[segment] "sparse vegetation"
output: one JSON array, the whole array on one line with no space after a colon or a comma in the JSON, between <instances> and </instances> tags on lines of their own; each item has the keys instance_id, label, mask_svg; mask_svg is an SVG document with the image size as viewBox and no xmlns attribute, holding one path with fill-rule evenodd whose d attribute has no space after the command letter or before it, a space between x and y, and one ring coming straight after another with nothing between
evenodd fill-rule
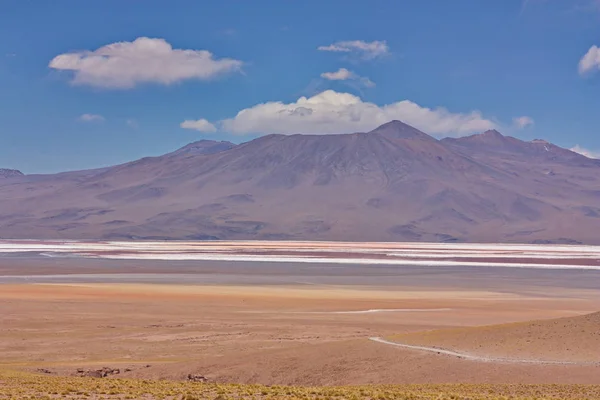
<instances>
[{"instance_id":1,"label":"sparse vegetation","mask_svg":"<svg viewBox=\"0 0 600 400\"><path fill-rule=\"evenodd\" d=\"M182 382L159 380L105 379L78 377L65 377L41 375L12 371L0 371L0 400L35 399L70 399L111 400L140 399L149 400L254 399L313 399L326 400L360 399L383 400L389 399L406 400L489 400L600 399L600 385L483 385L461 384L431 385L388 385L329 387L296 387Z\"/></svg>"}]
</instances>

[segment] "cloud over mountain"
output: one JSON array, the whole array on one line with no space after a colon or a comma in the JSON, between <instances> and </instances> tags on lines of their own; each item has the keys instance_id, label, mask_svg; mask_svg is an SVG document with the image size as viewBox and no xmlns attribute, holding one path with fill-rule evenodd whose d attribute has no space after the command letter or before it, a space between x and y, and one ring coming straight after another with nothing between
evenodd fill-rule
<instances>
[{"instance_id":1,"label":"cloud over mountain","mask_svg":"<svg viewBox=\"0 0 600 400\"><path fill-rule=\"evenodd\" d=\"M328 90L311 97L300 97L297 101L290 103L275 101L259 104L242 110L234 117L220 122L221 130L237 134L249 134L254 133L269 134L274 133L289 134L302 133L329 134L368 131L390 120L402 120L422 130L438 135L460 136L493 128L497 125L477 111L472 111L465 113L453 113L442 107L432 108L423 107L409 100L404 100L382 106L366 101L352 94Z\"/></svg>"},{"instance_id":2,"label":"cloud over mountain","mask_svg":"<svg viewBox=\"0 0 600 400\"><path fill-rule=\"evenodd\" d=\"M211 132L216 132L217 130L215 126L206 119L199 119L197 120L186 120L180 124L180 127L184 129L190 129L195 130L206 133Z\"/></svg>"},{"instance_id":3,"label":"cloud over mountain","mask_svg":"<svg viewBox=\"0 0 600 400\"><path fill-rule=\"evenodd\" d=\"M534 125L534 121L531 117L527 116L523 116L519 117L513 118L513 124L516 128L520 129L523 129L529 126Z\"/></svg>"}]
</instances>

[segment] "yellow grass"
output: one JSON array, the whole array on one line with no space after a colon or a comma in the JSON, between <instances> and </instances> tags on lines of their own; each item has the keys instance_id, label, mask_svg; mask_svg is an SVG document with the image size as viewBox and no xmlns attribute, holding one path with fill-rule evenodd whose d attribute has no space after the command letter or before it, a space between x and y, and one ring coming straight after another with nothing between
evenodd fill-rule
<instances>
[{"instance_id":1,"label":"yellow grass","mask_svg":"<svg viewBox=\"0 0 600 400\"><path fill-rule=\"evenodd\" d=\"M11 371L0 371L0 400L33 399L108 399L148 399L183 400L206 399L315 399L324 400L363 399L382 400L387 399L410 400L480 400L571 399L600 399L600 385L473 385L459 384L437 385L390 385L334 387L294 387L181 382L156 380L108 379L50 376Z\"/></svg>"}]
</instances>

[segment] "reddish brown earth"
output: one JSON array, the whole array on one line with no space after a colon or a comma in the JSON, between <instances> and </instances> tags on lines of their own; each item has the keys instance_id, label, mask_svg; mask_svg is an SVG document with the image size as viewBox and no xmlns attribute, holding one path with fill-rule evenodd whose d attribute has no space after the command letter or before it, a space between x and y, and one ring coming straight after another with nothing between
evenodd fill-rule
<instances>
[{"instance_id":1,"label":"reddish brown earth","mask_svg":"<svg viewBox=\"0 0 600 400\"><path fill-rule=\"evenodd\" d=\"M600 312L581 316L479 327L459 328L438 330L394 336L394 340L402 343L427 346L433 346L485 357L500 357L512 359L549 360L576 362L600 363Z\"/></svg>"},{"instance_id":2,"label":"reddish brown earth","mask_svg":"<svg viewBox=\"0 0 600 400\"><path fill-rule=\"evenodd\" d=\"M489 290L460 290L399 287L394 288L327 286L200 286L121 284L61 284L57 285L0 285L0 368L36 370L42 368L53 374L77 374L77 369L120 368L119 376L185 379L188 374L198 374L214 381L312 385L423 382L570 383L600 383L599 367L582 365L555 366L473 362L440 355L395 348L372 342L368 338L451 328L470 333L474 326L582 315L600 308L598 293L582 290L555 290L549 296L512 294ZM539 341L538 348L543 348L547 335L552 333L557 341L565 334L581 328L591 335L582 333L577 336L581 351L597 344L597 337L587 330L591 325L578 325L588 317L569 318L569 330L564 330L554 322L526 323L530 339ZM334 314L326 312L365 310L369 309L439 309L427 312L388 312L365 314ZM548 345L545 355L575 360L583 359L556 352L554 345ZM504 338L508 328L501 326L492 334Z\"/></svg>"}]
</instances>

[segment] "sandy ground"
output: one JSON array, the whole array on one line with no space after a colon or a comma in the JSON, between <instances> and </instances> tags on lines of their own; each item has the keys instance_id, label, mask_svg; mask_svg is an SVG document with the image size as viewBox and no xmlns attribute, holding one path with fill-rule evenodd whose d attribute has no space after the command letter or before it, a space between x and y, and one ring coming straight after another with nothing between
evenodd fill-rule
<instances>
[{"instance_id":1,"label":"sandy ground","mask_svg":"<svg viewBox=\"0 0 600 400\"><path fill-rule=\"evenodd\" d=\"M512 359L522 359L546 361L553 360L560 362L600 363L600 311L582 316L477 327L446 329L398 335L391 339L400 343L424 346L433 346L450 349L472 355L484 357L502 357Z\"/></svg>"},{"instance_id":2,"label":"sandy ground","mask_svg":"<svg viewBox=\"0 0 600 400\"><path fill-rule=\"evenodd\" d=\"M212 264L150 264L146 261L112 261L52 260L52 266L39 259L1 258L0 274L32 278L33 283L0 283L0 368L36 370L43 367L53 374L73 374L78 368L119 367L124 377L184 379L188 374L199 374L213 381L274 384L331 385L379 383L443 383L447 382L498 383L600 383L600 367L587 365L521 365L473 362L442 355L397 348L367 340L371 337L408 337L427 344L500 355L541 356L579 362L592 360L598 347L597 321L584 326L572 319L569 330L557 330L555 322L543 323L544 330L532 323L516 330L510 325L492 329L490 336L471 334L486 329L471 327L586 315L600 309L600 273L587 271L548 272L506 269L476 272L456 270L367 269L363 267L280 267L239 263L217 268ZM558 351L558 342L580 330L580 334L570 343L577 343L577 351ZM507 344L506 336L534 342L536 351L522 352L523 341ZM417 333L440 330L455 332L436 343L434 335ZM49 272L62 277L53 283L34 282ZM169 283L145 282L148 270ZM139 280L123 280L124 274L141 273ZM92 272L87 281L81 272ZM79 279L66 279L79 272ZM210 275L208 282L197 278ZM224 273L215 277L215 269Z\"/></svg>"}]
</instances>

